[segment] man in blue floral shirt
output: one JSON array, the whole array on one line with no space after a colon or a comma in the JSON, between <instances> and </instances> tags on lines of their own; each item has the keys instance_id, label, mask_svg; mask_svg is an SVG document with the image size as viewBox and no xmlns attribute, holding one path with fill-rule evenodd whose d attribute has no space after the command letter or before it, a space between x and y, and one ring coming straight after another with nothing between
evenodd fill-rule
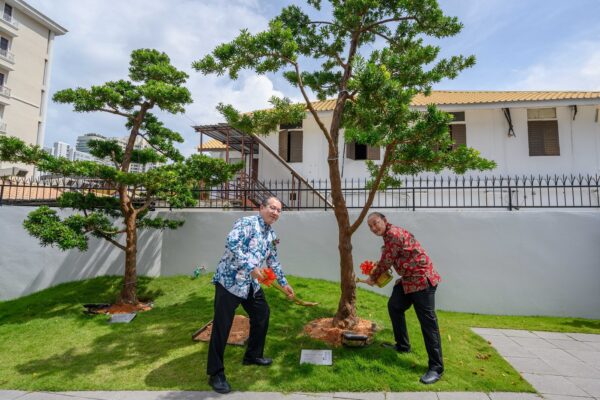
<instances>
[{"instance_id":1,"label":"man in blue floral shirt","mask_svg":"<svg viewBox=\"0 0 600 400\"><path fill-rule=\"evenodd\" d=\"M250 334L247 348L243 361L243 365L257 365L266 366L272 364L272 359L263 357L263 353L269 320L269 308L258 280L262 275L260 269L264 262L275 272L278 282L285 290L291 299L294 295L294 291L287 281L279 263L276 246L278 240L271 226L280 217L282 204L276 197L270 197L261 203L259 215L244 217L236 221L226 240L225 252L218 265L212 281L215 285L214 316L208 354L207 372L210 376L209 383L217 393L228 393L231 389L225 377L223 360L226 343L233 321L236 308L241 304L250 317Z\"/></svg>"}]
</instances>

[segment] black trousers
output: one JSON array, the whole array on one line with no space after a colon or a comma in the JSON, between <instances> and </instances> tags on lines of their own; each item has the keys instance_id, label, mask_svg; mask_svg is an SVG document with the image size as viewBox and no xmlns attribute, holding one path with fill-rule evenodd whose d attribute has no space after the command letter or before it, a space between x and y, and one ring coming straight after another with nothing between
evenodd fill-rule
<instances>
[{"instance_id":1,"label":"black trousers","mask_svg":"<svg viewBox=\"0 0 600 400\"><path fill-rule=\"evenodd\" d=\"M248 313L250 321L250 330L248 344L244 358L252 358L263 357L263 354L269 321L270 311L269 307L264 296L264 292L260 289L255 293L253 293L252 285L247 299L243 299L236 296L227 291L222 285L217 283L215 287L214 310L213 324L212 329L208 353L207 374L213 375L224 371L224 354L227 341L230 332L237 307L241 304L245 311Z\"/></svg>"},{"instance_id":2,"label":"black trousers","mask_svg":"<svg viewBox=\"0 0 600 400\"><path fill-rule=\"evenodd\" d=\"M388 310L392 324L396 344L401 350L410 351L410 343L406 324L405 311L409 309L411 305L414 305L415 311L420 324L428 356L428 363L429 369L441 373L444 369L442 356L441 341L437 319L435 311L435 296L436 286L430 286L426 289L416 292L405 294L402 284L400 283L394 286L392 294L388 302Z\"/></svg>"}]
</instances>

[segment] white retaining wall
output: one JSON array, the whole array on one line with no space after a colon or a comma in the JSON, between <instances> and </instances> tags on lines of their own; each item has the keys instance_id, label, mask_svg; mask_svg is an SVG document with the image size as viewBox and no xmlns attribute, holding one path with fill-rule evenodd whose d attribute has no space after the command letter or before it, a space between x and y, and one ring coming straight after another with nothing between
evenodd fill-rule
<instances>
[{"instance_id":1,"label":"white retaining wall","mask_svg":"<svg viewBox=\"0 0 600 400\"><path fill-rule=\"evenodd\" d=\"M432 258L443 279L437 293L438 309L494 314L529 315L545 315L600 318L600 214L597 210L523 211L400 211L382 210L391 222L402 226L413 232ZM21 226L30 208L0 206L0 300L15 298L59 283L107 274L122 274L124 258L121 251L104 241L91 240L89 251L84 253L77 251L61 252L53 248L42 248ZM195 266L202 265L213 271L223 251L225 237L236 218L250 213L227 211L159 211L161 215L185 218L185 226L175 231L147 231L140 234L138 272L149 276L191 274ZM339 281L339 264L337 252L337 227L333 213L322 211L285 212L274 226L281 240L279 247L281 261L287 274ZM361 260L378 258L382 241L368 231L364 223L353 238L356 271ZM391 286L378 291L385 293L391 292Z\"/></svg>"}]
</instances>

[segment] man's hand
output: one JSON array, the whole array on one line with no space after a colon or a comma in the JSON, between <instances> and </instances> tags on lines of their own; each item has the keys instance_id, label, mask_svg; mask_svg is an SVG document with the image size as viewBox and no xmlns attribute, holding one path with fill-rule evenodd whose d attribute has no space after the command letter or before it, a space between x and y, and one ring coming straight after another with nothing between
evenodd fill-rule
<instances>
[{"instance_id":1,"label":"man's hand","mask_svg":"<svg viewBox=\"0 0 600 400\"><path fill-rule=\"evenodd\" d=\"M369 286L373 286L375 283L373 279L369 275L369 277L366 281L365 279L365 283L369 285Z\"/></svg>"},{"instance_id":2,"label":"man's hand","mask_svg":"<svg viewBox=\"0 0 600 400\"><path fill-rule=\"evenodd\" d=\"M283 287L283 288L287 294L288 298L292 299L296 296L295 295L294 291L290 285L287 285Z\"/></svg>"},{"instance_id":3,"label":"man's hand","mask_svg":"<svg viewBox=\"0 0 600 400\"><path fill-rule=\"evenodd\" d=\"M260 268L256 267L250 272L251 277L260 281L263 279L264 279L264 277L263 273Z\"/></svg>"}]
</instances>

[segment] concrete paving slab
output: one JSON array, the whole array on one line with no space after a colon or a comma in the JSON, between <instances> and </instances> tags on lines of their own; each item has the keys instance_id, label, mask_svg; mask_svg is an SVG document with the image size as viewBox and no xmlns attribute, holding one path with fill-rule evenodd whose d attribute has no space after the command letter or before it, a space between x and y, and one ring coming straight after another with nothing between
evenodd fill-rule
<instances>
[{"instance_id":1,"label":"concrete paving slab","mask_svg":"<svg viewBox=\"0 0 600 400\"><path fill-rule=\"evenodd\" d=\"M491 400L542 400L542 397L536 394L532 393L508 392L493 392L488 394Z\"/></svg>"},{"instance_id":2,"label":"concrete paving slab","mask_svg":"<svg viewBox=\"0 0 600 400\"><path fill-rule=\"evenodd\" d=\"M333 398L336 399L369 400L385 400L386 397L384 392L363 393L349 392L348 393L344 392L337 392L333 394Z\"/></svg>"},{"instance_id":3,"label":"concrete paving slab","mask_svg":"<svg viewBox=\"0 0 600 400\"><path fill-rule=\"evenodd\" d=\"M24 395L28 393L29 392L24 391L10 390L0 390L0 400L13 400L23 396Z\"/></svg>"},{"instance_id":4,"label":"concrete paving slab","mask_svg":"<svg viewBox=\"0 0 600 400\"><path fill-rule=\"evenodd\" d=\"M594 398L592 397L569 396L563 395L551 395L547 394L543 396L544 399L549 400L594 400Z\"/></svg>"},{"instance_id":5,"label":"concrete paving slab","mask_svg":"<svg viewBox=\"0 0 600 400\"><path fill-rule=\"evenodd\" d=\"M586 343L595 348L596 351L600 351L600 342L586 342Z\"/></svg>"},{"instance_id":6,"label":"concrete paving slab","mask_svg":"<svg viewBox=\"0 0 600 400\"><path fill-rule=\"evenodd\" d=\"M386 393L386 400L438 400L438 395L434 392L413 392L395 393L389 392L391 393Z\"/></svg>"},{"instance_id":7,"label":"concrete paving slab","mask_svg":"<svg viewBox=\"0 0 600 400\"><path fill-rule=\"evenodd\" d=\"M439 400L490 400L489 396L485 393L477 392L439 392L438 395Z\"/></svg>"},{"instance_id":8,"label":"concrete paving slab","mask_svg":"<svg viewBox=\"0 0 600 400\"><path fill-rule=\"evenodd\" d=\"M516 357L536 357L536 355L528 350L518 343L511 338L503 336L499 336L495 337L492 337L488 340L492 345L501 355L505 357L509 356Z\"/></svg>"},{"instance_id":9,"label":"concrete paving slab","mask_svg":"<svg viewBox=\"0 0 600 400\"><path fill-rule=\"evenodd\" d=\"M541 338L535 337L511 337L511 339L520 345L525 347L528 349L541 348L545 349L546 348L558 348L549 341Z\"/></svg>"},{"instance_id":10,"label":"concrete paving slab","mask_svg":"<svg viewBox=\"0 0 600 400\"><path fill-rule=\"evenodd\" d=\"M556 339L571 340L572 338L565 333L557 332L537 331L531 331L533 334L541 338L546 339Z\"/></svg>"},{"instance_id":11,"label":"concrete paving slab","mask_svg":"<svg viewBox=\"0 0 600 400\"><path fill-rule=\"evenodd\" d=\"M550 375L560 375L558 371L553 368L542 360L538 358L509 357L504 357L518 372L523 373L545 374Z\"/></svg>"},{"instance_id":12,"label":"concrete paving slab","mask_svg":"<svg viewBox=\"0 0 600 400\"><path fill-rule=\"evenodd\" d=\"M525 330L520 330L502 329L498 329L508 337L521 337L528 338L526 337L535 338L538 337L533 333L529 331Z\"/></svg>"},{"instance_id":13,"label":"concrete paving slab","mask_svg":"<svg viewBox=\"0 0 600 400\"><path fill-rule=\"evenodd\" d=\"M497 336L505 336L503 332L499 329L485 328L472 327L471 330L478 334L482 336L486 335Z\"/></svg>"},{"instance_id":14,"label":"concrete paving slab","mask_svg":"<svg viewBox=\"0 0 600 400\"><path fill-rule=\"evenodd\" d=\"M587 396L587 393L562 376L548 375L541 375L525 373L521 375L539 392L543 395L548 394L568 395L575 396Z\"/></svg>"},{"instance_id":15,"label":"concrete paving slab","mask_svg":"<svg viewBox=\"0 0 600 400\"><path fill-rule=\"evenodd\" d=\"M572 355L576 358L582 361L593 365L597 368L600 368L600 351L591 351L571 350L566 350L566 352Z\"/></svg>"},{"instance_id":16,"label":"concrete paving slab","mask_svg":"<svg viewBox=\"0 0 600 400\"><path fill-rule=\"evenodd\" d=\"M586 392L589 396L600 397L600 379L579 378L575 378L569 377L568 379Z\"/></svg>"},{"instance_id":17,"label":"concrete paving slab","mask_svg":"<svg viewBox=\"0 0 600 400\"><path fill-rule=\"evenodd\" d=\"M547 341L553 344L557 348L565 350L578 350L593 351L597 351L594 347L588 343L579 341L572 339L565 340L561 339L547 339Z\"/></svg>"},{"instance_id":18,"label":"concrete paving slab","mask_svg":"<svg viewBox=\"0 0 600 400\"><path fill-rule=\"evenodd\" d=\"M567 333L567 335L577 340L585 342L593 342L600 343L600 335L596 334L575 333Z\"/></svg>"},{"instance_id":19,"label":"concrete paving slab","mask_svg":"<svg viewBox=\"0 0 600 400\"><path fill-rule=\"evenodd\" d=\"M592 378L600 378L600 371L594 368L563 350L557 349L530 349L531 352L536 353L539 357L541 359L562 375L569 377Z\"/></svg>"}]
</instances>

